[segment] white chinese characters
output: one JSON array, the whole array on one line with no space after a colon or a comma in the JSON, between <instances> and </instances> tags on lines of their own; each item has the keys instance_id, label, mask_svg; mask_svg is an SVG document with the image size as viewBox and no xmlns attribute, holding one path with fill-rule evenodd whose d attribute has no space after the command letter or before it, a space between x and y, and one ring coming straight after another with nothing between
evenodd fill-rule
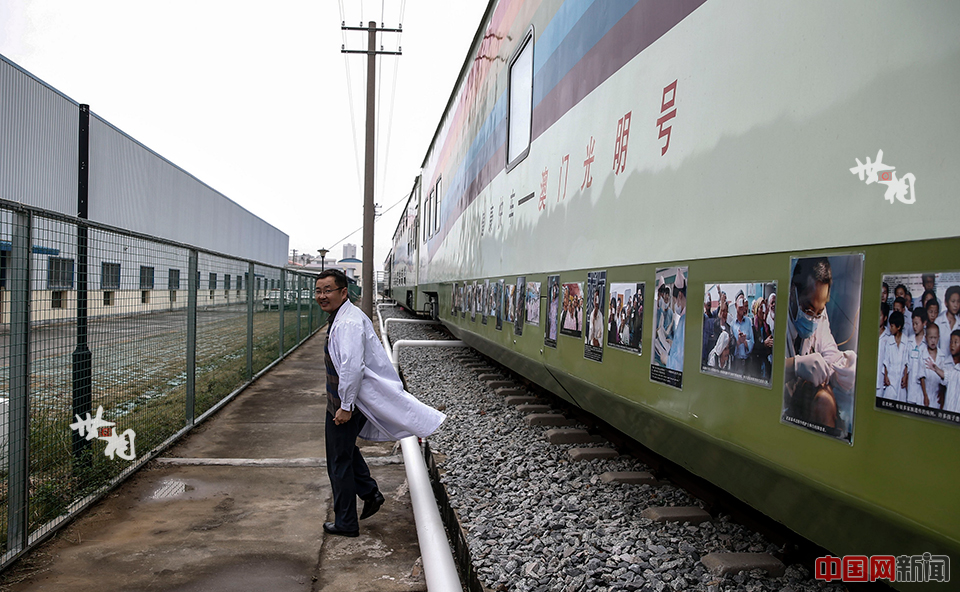
<instances>
[{"instance_id":1,"label":"white chinese characters","mask_svg":"<svg viewBox=\"0 0 960 592\"><path fill-rule=\"evenodd\" d=\"M99 439L108 442L104 453L112 460L117 456L126 460L132 460L136 459L135 444L135 432L131 429L125 430L122 434L113 429L116 424L102 419L103 411L102 405L97 407L96 417L91 417L90 413L86 413L86 418L82 419L79 415L75 415L76 421L68 426L87 440Z\"/></svg>"},{"instance_id":2,"label":"white chinese characters","mask_svg":"<svg viewBox=\"0 0 960 592\"><path fill-rule=\"evenodd\" d=\"M882 162L883 154L882 150L878 150L876 161L872 162L870 157L866 157L866 162L862 163L858 157L856 160L857 166L849 169L852 174L858 175L860 180L867 184L880 183L888 186L884 198L892 204L895 199L905 204L913 204L916 200L914 189L915 177L912 173L908 173L898 179L895 171L895 167L886 165Z\"/></svg>"}]
</instances>

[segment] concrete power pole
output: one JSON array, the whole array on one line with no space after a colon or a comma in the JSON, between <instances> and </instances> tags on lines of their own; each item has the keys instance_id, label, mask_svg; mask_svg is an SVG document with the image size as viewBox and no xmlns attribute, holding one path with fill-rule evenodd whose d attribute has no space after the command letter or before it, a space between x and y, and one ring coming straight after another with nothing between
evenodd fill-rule
<instances>
[{"instance_id":1,"label":"concrete power pole","mask_svg":"<svg viewBox=\"0 0 960 592\"><path fill-rule=\"evenodd\" d=\"M387 28L377 28L375 21L369 21L368 27L348 27L342 24L342 31L367 31L368 35L367 51L342 49L342 53L365 53L367 57L366 135L363 222L362 269L361 280L363 288L361 302L361 309L368 317L373 318L373 301L376 288L373 271L374 259L374 230L375 210L374 206L375 162L376 149L375 142L376 55L401 55L401 51L376 51L376 32L402 32L402 28L393 29Z\"/></svg>"}]
</instances>

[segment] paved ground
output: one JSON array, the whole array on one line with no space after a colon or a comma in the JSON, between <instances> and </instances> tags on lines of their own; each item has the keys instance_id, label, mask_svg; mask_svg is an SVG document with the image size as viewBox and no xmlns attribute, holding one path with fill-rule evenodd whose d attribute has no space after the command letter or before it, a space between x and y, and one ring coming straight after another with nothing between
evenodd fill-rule
<instances>
[{"instance_id":1,"label":"paved ground","mask_svg":"<svg viewBox=\"0 0 960 592\"><path fill-rule=\"evenodd\" d=\"M151 463L29 557L0 575L0 589L13 591L68 590L75 592L114 590L205 592L370 591L384 592L425 590L404 468L392 444L359 443L388 502L377 515L361 523L361 537L352 539L324 535L321 523L333 519L332 496L324 465L323 417L325 404L322 352L325 333L321 332L159 459Z\"/></svg>"}]
</instances>

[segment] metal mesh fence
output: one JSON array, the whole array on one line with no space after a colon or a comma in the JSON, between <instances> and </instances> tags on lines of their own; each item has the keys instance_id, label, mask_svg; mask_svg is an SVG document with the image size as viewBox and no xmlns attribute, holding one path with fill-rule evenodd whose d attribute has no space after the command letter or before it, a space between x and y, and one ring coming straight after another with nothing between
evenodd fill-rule
<instances>
[{"instance_id":1,"label":"metal mesh fence","mask_svg":"<svg viewBox=\"0 0 960 592\"><path fill-rule=\"evenodd\" d=\"M312 334L326 319L314 301L312 276L199 250L151 237L73 219L63 215L0 201L0 424L0 533L0 568L54 529L156 453L201 416Z\"/></svg>"}]
</instances>

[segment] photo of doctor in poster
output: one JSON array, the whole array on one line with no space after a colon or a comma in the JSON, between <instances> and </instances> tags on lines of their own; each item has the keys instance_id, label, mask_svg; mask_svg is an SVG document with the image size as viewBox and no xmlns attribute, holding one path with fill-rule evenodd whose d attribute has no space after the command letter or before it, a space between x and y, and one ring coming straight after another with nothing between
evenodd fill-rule
<instances>
[{"instance_id":1,"label":"photo of doctor in poster","mask_svg":"<svg viewBox=\"0 0 960 592\"><path fill-rule=\"evenodd\" d=\"M936 272L936 273L888 274L882 277L878 331L879 335L876 408L948 422L960 426L960 343L960 318L960 272Z\"/></svg>"},{"instance_id":2,"label":"photo of doctor in poster","mask_svg":"<svg viewBox=\"0 0 960 592\"><path fill-rule=\"evenodd\" d=\"M687 278L688 267L673 267L656 270L657 307L655 311L653 340L654 354L651 366L651 380L677 388L682 388L685 335Z\"/></svg>"},{"instance_id":3,"label":"photo of doctor in poster","mask_svg":"<svg viewBox=\"0 0 960 592\"><path fill-rule=\"evenodd\" d=\"M561 290L560 286L559 275L556 275L547 277L547 306L544 344L549 347L556 348L558 331L561 297Z\"/></svg>"},{"instance_id":4,"label":"photo of doctor in poster","mask_svg":"<svg viewBox=\"0 0 960 592\"><path fill-rule=\"evenodd\" d=\"M792 258L787 313L784 373L785 378L782 421L841 440L852 443L859 312L864 257L860 254L824 257Z\"/></svg>"},{"instance_id":5,"label":"photo of doctor in poster","mask_svg":"<svg viewBox=\"0 0 960 592\"><path fill-rule=\"evenodd\" d=\"M641 354L644 289L645 283L610 283L610 308L608 312L607 343L610 347Z\"/></svg>"},{"instance_id":6,"label":"photo of doctor in poster","mask_svg":"<svg viewBox=\"0 0 960 592\"><path fill-rule=\"evenodd\" d=\"M522 335L524 320L526 297L526 281L525 276L519 276L516 281L515 291L513 297L514 299L513 304L515 331L515 335Z\"/></svg>"},{"instance_id":7,"label":"photo of doctor in poster","mask_svg":"<svg viewBox=\"0 0 960 592\"><path fill-rule=\"evenodd\" d=\"M771 387L773 335L773 326L768 320L770 303L776 300L776 282L705 284L701 360L701 372L715 376Z\"/></svg>"},{"instance_id":8,"label":"photo of doctor in poster","mask_svg":"<svg viewBox=\"0 0 960 592\"><path fill-rule=\"evenodd\" d=\"M561 334L579 338L582 337L583 306L582 293L582 283L563 283L561 293L561 308L559 321Z\"/></svg>"},{"instance_id":9,"label":"photo of doctor in poster","mask_svg":"<svg viewBox=\"0 0 960 592\"><path fill-rule=\"evenodd\" d=\"M604 306L606 302L606 271L588 272L587 289L587 297L585 303L586 309L584 358L602 363L605 318L604 311Z\"/></svg>"}]
</instances>

